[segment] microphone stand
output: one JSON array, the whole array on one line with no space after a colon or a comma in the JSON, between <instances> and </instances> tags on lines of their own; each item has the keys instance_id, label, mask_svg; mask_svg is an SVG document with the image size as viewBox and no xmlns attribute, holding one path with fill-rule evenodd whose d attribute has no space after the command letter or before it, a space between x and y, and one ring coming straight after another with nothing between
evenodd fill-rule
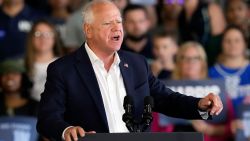
<instances>
[{"instance_id":1,"label":"microphone stand","mask_svg":"<svg viewBox=\"0 0 250 141\"><path fill-rule=\"evenodd\" d=\"M122 118L123 120L126 124L126 126L130 132L137 132L135 133L145 132L150 125L153 119L152 113L152 109L154 104L153 103L153 98L150 96L146 96L144 99L144 111L142 115L142 119L141 122L136 121L132 115L132 109L133 105L131 97L126 96L124 99L124 105L125 113L124 113Z\"/></svg>"}]
</instances>

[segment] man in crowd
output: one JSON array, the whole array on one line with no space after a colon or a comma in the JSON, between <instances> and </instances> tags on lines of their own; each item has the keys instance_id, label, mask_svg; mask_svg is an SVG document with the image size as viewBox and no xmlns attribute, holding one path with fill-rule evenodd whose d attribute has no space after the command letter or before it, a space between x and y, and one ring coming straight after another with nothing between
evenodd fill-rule
<instances>
[{"instance_id":1,"label":"man in crowd","mask_svg":"<svg viewBox=\"0 0 250 141\"><path fill-rule=\"evenodd\" d=\"M152 42L149 35L150 26L150 22L148 16L148 14L146 8L140 5L129 5L124 9L123 13L124 23L124 28L126 35L122 45L122 49L125 50L130 51L141 54L142 55L149 59L151 59L153 58L152 51Z\"/></svg>"}]
</instances>

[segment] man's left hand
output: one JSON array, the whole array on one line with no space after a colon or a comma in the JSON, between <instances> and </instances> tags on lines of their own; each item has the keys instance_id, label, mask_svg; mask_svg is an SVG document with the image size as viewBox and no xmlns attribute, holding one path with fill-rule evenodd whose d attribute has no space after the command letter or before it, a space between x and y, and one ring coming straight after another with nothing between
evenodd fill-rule
<instances>
[{"instance_id":1,"label":"man's left hand","mask_svg":"<svg viewBox=\"0 0 250 141\"><path fill-rule=\"evenodd\" d=\"M200 110L210 112L210 115L219 115L223 108L223 105L219 96L212 93L209 94L205 97L200 100L198 104L198 107Z\"/></svg>"}]
</instances>

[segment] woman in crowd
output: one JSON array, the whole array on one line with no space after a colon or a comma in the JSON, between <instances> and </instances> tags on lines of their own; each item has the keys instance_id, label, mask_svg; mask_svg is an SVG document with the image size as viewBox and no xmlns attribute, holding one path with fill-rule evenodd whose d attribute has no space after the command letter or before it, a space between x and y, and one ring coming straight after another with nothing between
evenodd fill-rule
<instances>
[{"instance_id":1,"label":"woman in crowd","mask_svg":"<svg viewBox=\"0 0 250 141\"><path fill-rule=\"evenodd\" d=\"M195 42L186 42L180 47L176 57L176 66L173 72L172 76L174 80L203 80L207 79L207 64L206 60L207 58L205 52L203 48L199 43ZM232 107L231 103L229 99L224 99L223 102L225 109L225 114L220 115L219 119L220 120L208 122L210 121L195 120L190 122L177 119L174 120L173 131L176 132L192 132L196 131L204 133L205 141L228 141L231 139L230 124L233 118ZM162 127L158 129L165 129ZM220 95L222 99L222 97L224 96ZM224 105L226 104L227 106Z\"/></svg>"},{"instance_id":2,"label":"woman in crowd","mask_svg":"<svg viewBox=\"0 0 250 141\"><path fill-rule=\"evenodd\" d=\"M158 0L158 2L155 8L156 8L158 23L158 25L162 26L167 30L173 30L178 32L178 19L179 15L182 10L184 1L178 0Z\"/></svg>"},{"instance_id":3,"label":"woman in crowd","mask_svg":"<svg viewBox=\"0 0 250 141\"><path fill-rule=\"evenodd\" d=\"M40 100L40 94L43 92L44 86L46 79L46 74L47 66L61 55L61 48L57 32L56 32L55 28L52 24L45 20L40 20L35 23L32 28L30 34L29 32L27 43L27 51L25 61L26 66L28 75L33 82L34 83L33 87L31 91L31 97L38 101Z\"/></svg>"},{"instance_id":4,"label":"woman in crowd","mask_svg":"<svg viewBox=\"0 0 250 141\"><path fill-rule=\"evenodd\" d=\"M218 63L209 70L209 76L212 78L220 78L225 79L226 90L230 98L232 99L234 111L236 119L232 124L232 128L234 133L239 130L243 130L242 121L241 123L242 112L241 107L245 105L249 105L250 83L250 66L249 61L246 56L247 43L247 39L245 38L244 33L241 29L240 27L234 26L229 26L225 31L223 36L222 43L222 51L218 59Z\"/></svg>"},{"instance_id":5,"label":"woman in crowd","mask_svg":"<svg viewBox=\"0 0 250 141\"><path fill-rule=\"evenodd\" d=\"M206 79L207 71L206 55L203 48L202 47L199 43L195 42L187 42L183 44L182 44L179 49L177 53L176 58L175 68L174 68L171 76L173 80L201 80ZM181 131L185 132L190 131L195 131L192 126L188 121L183 122L179 122L179 119L175 120L175 125L173 125L173 121L169 120L167 125L163 127L160 126L159 118L158 115L155 115L155 119L153 123L153 131L162 131L173 132L173 131L177 132Z\"/></svg>"},{"instance_id":6,"label":"woman in crowd","mask_svg":"<svg viewBox=\"0 0 250 141\"><path fill-rule=\"evenodd\" d=\"M177 56L177 62L176 69L173 74L173 78L177 80L202 80L207 79L207 64L206 62L207 58L205 52L203 48L200 44L193 42L187 42L189 43L184 44L180 50L180 51ZM225 100L225 98L223 101L224 107L227 107L226 112L226 118L221 118L219 122L217 123L211 123L200 120L197 120L191 121L192 125L192 128L196 131L204 133L205 137L205 141L227 141L231 139L230 128L230 121L231 123L233 117L233 113L231 103L229 99ZM175 130L178 130L178 128L183 128L177 126ZM190 130L192 130L191 127ZM185 126L184 129L185 131Z\"/></svg>"},{"instance_id":7,"label":"woman in crowd","mask_svg":"<svg viewBox=\"0 0 250 141\"><path fill-rule=\"evenodd\" d=\"M250 23L248 9L248 5L246 1L244 0L230 0L227 2L226 9L226 18L229 25L236 25L240 27L244 32L248 40L250 39ZM248 47L249 48L250 48L249 44Z\"/></svg>"},{"instance_id":8,"label":"woman in crowd","mask_svg":"<svg viewBox=\"0 0 250 141\"><path fill-rule=\"evenodd\" d=\"M206 53L213 56L217 56L219 54L220 38L224 30L226 25L224 15L222 10L219 5L216 4L211 2L208 3L203 0L185 0L184 3L182 12L180 13L178 22L179 26L180 37L182 42L194 40L197 41L202 44L205 49ZM208 60L208 64L209 66L213 65L215 61L214 57L209 57Z\"/></svg>"},{"instance_id":9,"label":"woman in crowd","mask_svg":"<svg viewBox=\"0 0 250 141\"><path fill-rule=\"evenodd\" d=\"M205 52L203 48L199 43L195 42L187 42L183 44L182 44L179 51L178 52L176 58L176 67L174 70L173 75L173 79L176 80L184 79L191 80L202 80L207 78L207 64L206 62L207 58Z\"/></svg>"},{"instance_id":10,"label":"woman in crowd","mask_svg":"<svg viewBox=\"0 0 250 141\"><path fill-rule=\"evenodd\" d=\"M223 13L221 9L217 4L213 3L207 3L203 1L197 0L185 0L182 12L180 13L179 20L179 25L181 36L183 41L191 40L195 40L205 45L211 35L218 35L222 33L224 28L225 28L225 19Z\"/></svg>"},{"instance_id":11,"label":"woman in crowd","mask_svg":"<svg viewBox=\"0 0 250 141\"><path fill-rule=\"evenodd\" d=\"M183 44L180 50L177 55L177 57L176 68L173 74L173 78L176 80L202 80L207 79L207 61L206 63L207 58L204 50L202 46L199 44L195 42L188 42L184 44ZM188 126L184 127L184 129L182 125L176 125L174 131L178 131L178 130L182 131L188 129L186 130L192 131L192 128L196 131L204 133L205 137L205 141L228 141L231 139L230 128L230 122L231 122L233 118L232 107L231 103L229 99L225 100L225 99L226 98L221 95L219 96L223 99L224 97L223 102L226 112L226 116L221 115L220 120L215 123L211 122L207 122L200 120L195 120L191 122L193 127L189 128Z\"/></svg>"},{"instance_id":12,"label":"woman in crowd","mask_svg":"<svg viewBox=\"0 0 250 141\"><path fill-rule=\"evenodd\" d=\"M15 60L6 60L0 64L0 80L2 91L0 94L0 116L31 116L36 117L37 114L38 102L34 101L35 100L30 99L30 95L29 91L32 86L31 82L25 74L25 69L21 61Z\"/></svg>"}]
</instances>

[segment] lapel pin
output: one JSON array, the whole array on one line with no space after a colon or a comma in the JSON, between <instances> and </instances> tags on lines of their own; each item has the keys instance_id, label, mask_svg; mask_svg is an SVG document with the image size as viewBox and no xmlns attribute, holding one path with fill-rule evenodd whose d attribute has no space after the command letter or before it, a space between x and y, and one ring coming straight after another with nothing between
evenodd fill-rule
<instances>
[{"instance_id":1,"label":"lapel pin","mask_svg":"<svg viewBox=\"0 0 250 141\"><path fill-rule=\"evenodd\" d=\"M128 68L128 64L126 63L125 62L124 67Z\"/></svg>"}]
</instances>

